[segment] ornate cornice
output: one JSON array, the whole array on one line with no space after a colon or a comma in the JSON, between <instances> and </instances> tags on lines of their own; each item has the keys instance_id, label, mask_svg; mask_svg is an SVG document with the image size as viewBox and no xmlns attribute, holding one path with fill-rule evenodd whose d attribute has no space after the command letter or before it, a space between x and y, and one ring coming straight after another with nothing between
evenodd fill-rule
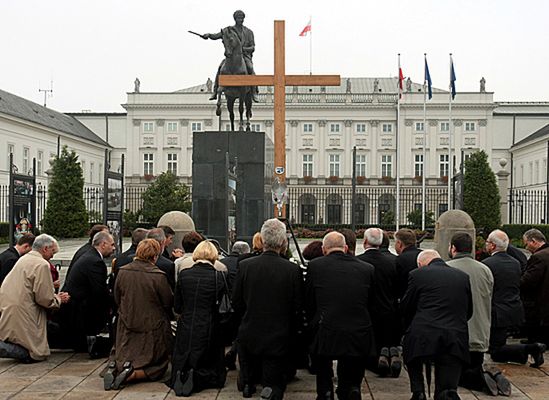
<instances>
[{"instance_id":1,"label":"ornate cornice","mask_svg":"<svg viewBox=\"0 0 549 400\"><path fill-rule=\"evenodd\" d=\"M264 122L266 127L272 127L273 125L273 120L265 120Z\"/></svg>"},{"instance_id":2,"label":"ornate cornice","mask_svg":"<svg viewBox=\"0 0 549 400\"><path fill-rule=\"evenodd\" d=\"M297 127L299 123L299 121L297 120L290 120L290 123L291 127Z\"/></svg>"},{"instance_id":3,"label":"ornate cornice","mask_svg":"<svg viewBox=\"0 0 549 400\"><path fill-rule=\"evenodd\" d=\"M317 122L320 128L321 127L325 127L327 122L325 121L327 120L318 120Z\"/></svg>"},{"instance_id":4,"label":"ornate cornice","mask_svg":"<svg viewBox=\"0 0 549 400\"><path fill-rule=\"evenodd\" d=\"M354 121L350 120L344 120L344 123L345 127L350 127L352 126L352 122Z\"/></svg>"},{"instance_id":5,"label":"ornate cornice","mask_svg":"<svg viewBox=\"0 0 549 400\"><path fill-rule=\"evenodd\" d=\"M165 120L163 119L157 119L156 121L156 125L160 127L163 127L165 122Z\"/></svg>"},{"instance_id":6,"label":"ornate cornice","mask_svg":"<svg viewBox=\"0 0 549 400\"><path fill-rule=\"evenodd\" d=\"M482 119L480 120L479 121L479 126L483 127L487 126L487 121L486 119Z\"/></svg>"},{"instance_id":7,"label":"ornate cornice","mask_svg":"<svg viewBox=\"0 0 549 400\"><path fill-rule=\"evenodd\" d=\"M461 126L463 125L463 121L460 119L455 119L454 121L453 119L454 126Z\"/></svg>"},{"instance_id":8,"label":"ornate cornice","mask_svg":"<svg viewBox=\"0 0 549 400\"><path fill-rule=\"evenodd\" d=\"M181 126L186 127L187 127L189 123L188 119L181 119L180 122Z\"/></svg>"},{"instance_id":9,"label":"ornate cornice","mask_svg":"<svg viewBox=\"0 0 549 400\"><path fill-rule=\"evenodd\" d=\"M205 126L210 127L213 125L213 120L211 119L207 119L203 122L205 122Z\"/></svg>"},{"instance_id":10,"label":"ornate cornice","mask_svg":"<svg viewBox=\"0 0 549 400\"><path fill-rule=\"evenodd\" d=\"M133 125L136 126L140 126L141 124L141 120L139 119L133 119Z\"/></svg>"},{"instance_id":11,"label":"ornate cornice","mask_svg":"<svg viewBox=\"0 0 549 400\"><path fill-rule=\"evenodd\" d=\"M434 119L430 120L429 121L429 126L433 126L433 127L438 125L438 120Z\"/></svg>"},{"instance_id":12,"label":"ornate cornice","mask_svg":"<svg viewBox=\"0 0 549 400\"><path fill-rule=\"evenodd\" d=\"M409 119L406 119L405 122L405 126L412 126L413 124L413 120Z\"/></svg>"},{"instance_id":13,"label":"ornate cornice","mask_svg":"<svg viewBox=\"0 0 549 400\"><path fill-rule=\"evenodd\" d=\"M379 124L379 120L370 120L370 123L372 127L377 127Z\"/></svg>"}]
</instances>

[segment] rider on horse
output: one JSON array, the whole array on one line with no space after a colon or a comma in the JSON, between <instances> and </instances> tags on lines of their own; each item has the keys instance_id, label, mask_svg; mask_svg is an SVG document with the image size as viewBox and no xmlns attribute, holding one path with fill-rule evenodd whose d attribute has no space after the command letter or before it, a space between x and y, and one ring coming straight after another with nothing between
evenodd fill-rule
<instances>
[{"instance_id":1,"label":"rider on horse","mask_svg":"<svg viewBox=\"0 0 549 400\"><path fill-rule=\"evenodd\" d=\"M243 25L245 16L244 11L238 10L233 13L233 17L235 21L235 25L224 28L233 30L238 36L242 44L242 50L247 71L248 74L255 74L253 67L253 63L252 59L255 48L254 37L252 30ZM224 62L222 61L216 74L214 87L213 90L213 94L210 98L211 101L217 99L217 95L219 83L219 74ZM218 40L223 38L223 33L221 30L219 33L211 34L207 33L200 36L204 39ZM254 102L258 101L256 95L258 91L256 86L252 91L252 97Z\"/></svg>"}]
</instances>

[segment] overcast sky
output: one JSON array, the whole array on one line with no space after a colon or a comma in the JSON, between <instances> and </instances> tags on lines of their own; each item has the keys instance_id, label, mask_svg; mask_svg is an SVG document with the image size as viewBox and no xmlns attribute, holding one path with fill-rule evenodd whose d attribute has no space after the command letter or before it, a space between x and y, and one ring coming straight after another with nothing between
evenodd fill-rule
<instances>
[{"instance_id":1,"label":"overcast sky","mask_svg":"<svg viewBox=\"0 0 549 400\"><path fill-rule=\"evenodd\" d=\"M221 41L207 41L186 32L213 33L233 23L232 12L239 7L246 13L245 25L254 30L256 46L254 61L256 73L271 74L273 70L273 19L286 20L286 72L292 74L309 73L309 37L298 37L312 15L313 73L339 74L343 77L388 77L397 75L397 53L401 52L401 64L405 75L417 82L423 82L423 52L427 54L433 85L444 89L448 88L449 54L453 52L458 91L478 91L480 78L485 76L487 91L495 91L495 99L501 101L549 101L549 23L549 2L545 0L377 0L306 0L242 0L237 2L210 0L1 0L0 29L2 39L0 69L0 88L39 103L44 102L38 88L48 89L53 78L53 97L48 99L48 107L64 112L85 110L117 112L124 111L120 104L126 102L126 92L132 91L134 79L139 76L142 92L170 92L202 83L214 76L223 51Z\"/></svg>"}]
</instances>

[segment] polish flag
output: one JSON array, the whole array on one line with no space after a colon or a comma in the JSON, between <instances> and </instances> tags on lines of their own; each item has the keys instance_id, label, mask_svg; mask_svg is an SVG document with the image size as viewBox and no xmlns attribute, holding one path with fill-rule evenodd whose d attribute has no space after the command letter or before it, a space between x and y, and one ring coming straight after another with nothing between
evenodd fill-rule
<instances>
[{"instance_id":1,"label":"polish flag","mask_svg":"<svg viewBox=\"0 0 549 400\"><path fill-rule=\"evenodd\" d=\"M402 68L399 68L399 98L401 98L402 97L403 87L404 76L402 70Z\"/></svg>"},{"instance_id":2,"label":"polish flag","mask_svg":"<svg viewBox=\"0 0 549 400\"><path fill-rule=\"evenodd\" d=\"M307 36L307 33L310 32L311 32L311 21L310 19L307 25L306 25L299 35L299 36L304 37L302 36Z\"/></svg>"}]
</instances>

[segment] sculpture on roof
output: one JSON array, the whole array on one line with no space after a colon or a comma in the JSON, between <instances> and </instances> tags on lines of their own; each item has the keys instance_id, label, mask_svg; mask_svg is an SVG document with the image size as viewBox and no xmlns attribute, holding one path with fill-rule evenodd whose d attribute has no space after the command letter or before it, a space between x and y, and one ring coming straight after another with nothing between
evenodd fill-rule
<instances>
[{"instance_id":1,"label":"sculpture on roof","mask_svg":"<svg viewBox=\"0 0 549 400\"><path fill-rule=\"evenodd\" d=\"M486 86L485 88L486 81L484 77L482 77L480 81L480 92L482 93L486 92Z\"/></svg>"},{"instance_id":2,"label":"sculpture on roof","mask_svg":"<svg viewBox=\"0 0 549 400\"><path fill-rule=\"evenodd\" d=\"M212 87L213 83L211 79L209 78L208 77L206 84L206 86L207 92L211 92L212 91Z\"/></svg>"},{"instance_id":3,"label":"sculpture on roof","mask_svg":"<svg viewBox=\"0 0 549 400\"><path fill-rule=\"evenodd\" d=\"M349 78L347 78L346 83L346 93L351 93L352 87L351 79Z\"/></svg>"},{"instance_id":4,"label":"sculpture on roof","mask_svg":"<svg viewBox=\"0 0 549 400\"><path fill-rule=\"evenodd\" d=\"M136 77L135 81L134 82L134 93L139 93L140 91L140 82L139 78Z\"/></svg>"},{"instance_id":5,"label":"sculpture on roof","mask_svg":"<svg viewBox=\"0 0 549 400\"><path fill-rule=\"evenodd\" d=\"M376 93L379 91L379 80L376 78L374 81L374 83L373 92Z\"/></svg>"},{"instance_id":6,"label":"sculpture on roof","mask_svg":"<svg viewBox=\"0 0 549 400\"><path fill-rule=\"evenodd\" d=\"M409 76L406 81L406 90L407 92L411 92L412 90L412 82Z\"/></svg>"}]
</instances>

